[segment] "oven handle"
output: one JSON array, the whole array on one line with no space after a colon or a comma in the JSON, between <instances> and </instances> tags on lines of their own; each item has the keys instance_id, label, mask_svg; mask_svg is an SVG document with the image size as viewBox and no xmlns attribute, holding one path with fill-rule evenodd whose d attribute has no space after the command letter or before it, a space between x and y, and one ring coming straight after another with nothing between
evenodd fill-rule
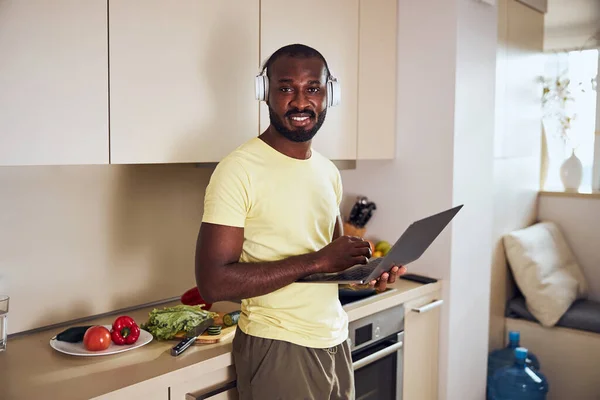
<instances>
[{"instance_id":1,"label":"oven handle","mask_svg":"<svg viewBox=\"0 0 600 400\"><path fill-rule=\"evenodd\" d=\"M400 350L403 346L403 341L399 341L390 346L383 349L379 351L361 359L351 364L354 371L358 370L379 360Z\"/></svg>"}]
</instances>

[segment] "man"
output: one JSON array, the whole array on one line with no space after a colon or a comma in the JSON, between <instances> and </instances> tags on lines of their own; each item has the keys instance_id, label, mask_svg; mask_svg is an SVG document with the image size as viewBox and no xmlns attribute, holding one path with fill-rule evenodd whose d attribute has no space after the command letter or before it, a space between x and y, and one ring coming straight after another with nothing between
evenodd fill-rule
<instances>
[{"instance_id":1,"label":"man","mask_svg":"<svg viewBox=\"0 0 600 400\"><path fill-rule=\"evenodd\" d=\"M367 261L371 254L369 243L360 238L343 236L339 208L342 197L341 176L333 163L311 148L311 140L324 122L327 110L327 81L330 73L325 60L319 52L307 46L295 44L284 47L275 52L265 64L269 84L266 96L271 125L259 136L241 145L218 164L206 189L204 214L197 244L196 277L200 293L206 301L242 300L242 310L233 344L233 352L240 398L257 400L280 399L354 399L354 386L348 338L348 320L339 300L337 284L294 283L301 277L319 272L337 272ZM382 290L406 269L395 267L370 284Z\"/></svg>"}]
</instances>

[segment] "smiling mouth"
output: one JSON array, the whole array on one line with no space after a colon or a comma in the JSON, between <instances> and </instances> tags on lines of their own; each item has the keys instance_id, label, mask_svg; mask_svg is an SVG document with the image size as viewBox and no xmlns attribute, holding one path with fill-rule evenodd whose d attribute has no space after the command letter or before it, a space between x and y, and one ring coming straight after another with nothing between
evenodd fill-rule
<instances>
[{"instance_id":1,"label":"smiling mouth","mask_svg":"<svg viewBox=\"0 0 600 400\"><path fill-rule=\"evenodd\" d=\"M304 121L310 118L307 116L303 116L301 117L290 117L292 120L297 121Z\"/></svg>"},{"instance_id":2,"label":"smiling mouth","mask_svg":"<svg viewBox=\"0 0 600 400\"><path fill-rule=\"evenodd\" d=\"M301 114L293 114L289 116L288 117L288 118L293 126L298 127L303 127L307 125L311 122L311 116L305 113Z\"/></svg>"}]
</instances>

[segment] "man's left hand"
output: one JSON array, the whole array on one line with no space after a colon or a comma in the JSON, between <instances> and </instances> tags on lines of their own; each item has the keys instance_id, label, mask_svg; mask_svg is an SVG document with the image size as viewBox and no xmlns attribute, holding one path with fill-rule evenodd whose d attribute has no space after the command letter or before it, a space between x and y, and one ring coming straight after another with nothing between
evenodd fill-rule
<instances>
[{"instance_id":1,"label":"man's left hand","mask_svg":"<svg viewBox=\"0 0 600 400\"><path fill-rule=\"evenodd\" d=\"M374 288L379 292L385 291L388 283L391 284L395 282L397 277L402 275L406 273L407 271L406 267L402 266L395 266L388 272L384 272L378 279L371 281L369 285Z\"/></svg>"}]
</instances>

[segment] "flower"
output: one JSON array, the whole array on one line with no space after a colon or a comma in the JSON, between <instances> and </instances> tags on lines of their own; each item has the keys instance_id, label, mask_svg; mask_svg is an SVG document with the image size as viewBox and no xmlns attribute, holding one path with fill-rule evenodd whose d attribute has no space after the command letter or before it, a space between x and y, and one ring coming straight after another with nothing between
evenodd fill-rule
<instances>
[{"instance_id":1,"label":"flower","mask_svg":"<svg viewBox=\"0 0 600 400\"><path fill-rule=\"evenodd\" d=\"M546 77L540 77L539 79L543 86L542 97L542 104L544 112L544 119L555 126L559 137L567 143L570 139L569 134L573 120L576 118L576 114L568 112L568 103L574 101L570 87L571 83L570 79L560 76L550 78Z\"/></svg>"}]
</instances>

